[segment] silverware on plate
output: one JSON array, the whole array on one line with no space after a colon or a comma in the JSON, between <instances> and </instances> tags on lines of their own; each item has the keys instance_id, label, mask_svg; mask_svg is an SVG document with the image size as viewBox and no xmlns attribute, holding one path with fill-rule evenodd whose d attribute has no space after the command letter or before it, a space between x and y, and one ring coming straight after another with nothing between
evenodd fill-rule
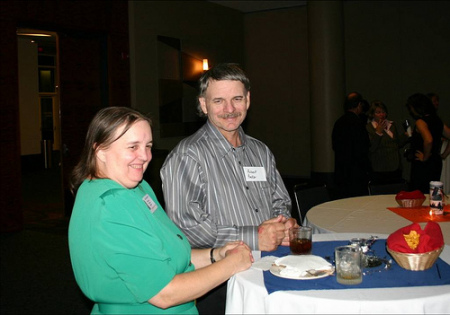
<instances>
[{"instance_id":1,"label":"silverware on plate","mask_svg":"<svg viewBox=\"0 0 450 315\"><path fill-rule=\"evenodd\" d=\"M304 271L310 276L313 277L318 277L324 275L330 275L334 274L335 268L333 267L329 269L318 270L312 269Z\"/></svg>"}]
</instances>

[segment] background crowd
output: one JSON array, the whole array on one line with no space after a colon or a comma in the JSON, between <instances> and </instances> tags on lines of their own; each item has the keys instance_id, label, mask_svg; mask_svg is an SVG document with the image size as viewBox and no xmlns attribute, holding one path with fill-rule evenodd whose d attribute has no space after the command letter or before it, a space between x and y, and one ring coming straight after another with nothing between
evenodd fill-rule
<instances>
[{"instance_id":1,"label":"background crowd","mask_svg":"<svg viewBox=\"0 0 450 315\"><path fill-rule=\"evenodd\" d=\"M368 183L384 183L405 182L403 168L410 168L410 177L408 183L410 190L420 190L424 193L429 193L429 182L444 180L447 176L448 168L443 168L443 163L450 153L449 141L450 137L450 128L438 117L439 97L434 93L425 94L417 93L407 98L406 106L414 123L406 121L400 125L396 122L388 120L388 107L380 100L373 101L369 106L360 93L353 92L347 95L344 104L345 113L335 123L332 135L333 149L335 153L335 174L334 178L338 193L338 198L357 196L368 194ZM404 164L403 155L407 159Z\"/></svg>"}]
</instances>

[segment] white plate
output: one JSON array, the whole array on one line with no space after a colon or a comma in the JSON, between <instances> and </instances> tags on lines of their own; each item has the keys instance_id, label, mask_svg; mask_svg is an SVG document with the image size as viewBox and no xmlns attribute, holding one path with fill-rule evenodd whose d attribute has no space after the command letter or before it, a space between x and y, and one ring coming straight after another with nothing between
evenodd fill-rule
<instances>
[{"instance_id":1,"label":"white plate","mask_svg":"<svg viewBox=\"0 0 450 315\"><path fill-rule=\"evenodd\" d=\"M309 276L293 276L281 275L280 272L281 271L283 267L278 266L274 264L270 267L269 271L274 275L278 277L289 279L298 280L309 280L318 279L330 276L331 272L329 273L322 274L317 276L307 275Z\"/></svg>"}]
</instances>

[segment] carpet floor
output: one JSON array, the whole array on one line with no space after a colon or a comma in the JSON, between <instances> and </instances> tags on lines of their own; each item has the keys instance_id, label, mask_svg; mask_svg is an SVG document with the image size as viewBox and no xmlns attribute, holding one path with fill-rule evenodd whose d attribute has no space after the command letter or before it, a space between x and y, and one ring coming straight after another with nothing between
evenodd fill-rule
<instances>
[{"instance_id":1,"label":"carpet floor","mask_svg":"<svg viewBox=\"0 0 450 315\"><path fill-rule=\"evenodd\" d=\"M24 227L21 231L12 233L1 233L0 239L0 309L2 314L89 314L93 304L82 293L75 281L70 262L67 233L68 219L64 217L60 185L60 177L59 168L54 169L31 171L23 175L23 205Z\"/></svg>"}]
</instances>

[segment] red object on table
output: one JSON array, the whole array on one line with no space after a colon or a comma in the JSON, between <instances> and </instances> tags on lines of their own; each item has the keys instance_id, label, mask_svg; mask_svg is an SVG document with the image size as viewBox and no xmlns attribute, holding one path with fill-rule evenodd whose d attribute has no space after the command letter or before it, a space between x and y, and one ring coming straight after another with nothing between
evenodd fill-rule
<instances>
[{"instance_id":1,"label":"red object on table","mask_svg":"<svg viewBox=\"0 0 450 315\"><path fill-rule=\"evenodd\" d=\"M419 190L415 190L410 192L405 191L401 191L396 195L395 199L424 199L426 198L424 194Z\"/></svg>"},{"instance_id":2,"label":"red object on table","mask_svg":"<svg viewBox=\"0 0 450 315\"><path fill-rule=\"evenodd\" d=\"M386 208L389 210L399 215L412 222L426 222L430 221L439 222L450 222L450 205L446 205L444 208L444 215L437 215L430 213L430 206L424 206L417 208L390 207Z\"/></svg>"},{"instance_id":3,"label":"red object on table","mask_svg":"<svg viewBox=\"0 0 450 315\"><path fill-rule=\"evenodd\" d=\"M388 248L397 252L406 253L424 253L432 251L441 248L444 244L442 232L440 227L438 223L429 221L423 230L418 223L414 223L410 225L403 227L388 236L387 241L386 240ZM418 247L414 249L411 249L405 240L404 235L408 235L413 229L415 231L420 235Z\"/></svg>"}]
</instances>

